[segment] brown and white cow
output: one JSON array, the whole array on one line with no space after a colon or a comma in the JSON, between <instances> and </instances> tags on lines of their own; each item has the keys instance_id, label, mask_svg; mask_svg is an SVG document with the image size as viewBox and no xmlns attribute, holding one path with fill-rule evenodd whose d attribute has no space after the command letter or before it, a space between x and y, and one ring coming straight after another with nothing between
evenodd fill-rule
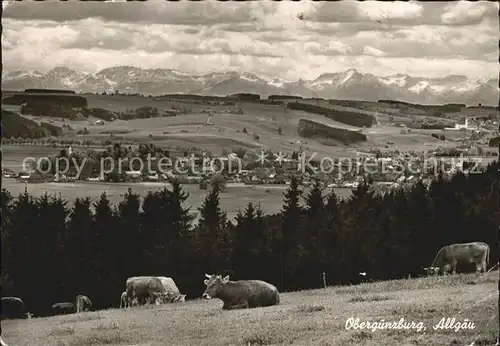
<instances>
[{"instance_id":1,"label":"brown and white cow","mask_svg":"<svg viewBox=\"0 0 500 346\"><path fill-rule=\"evenodd\" d=\"M429 274L439 274L437 273L445 274L450 272L450 269L454 275L457 269L458 262L464 263L475 264L476 268L476 272L486 272L487 266L489 263L490 248L488 244L484 242L471 242L469 243L463 243L448 245L441 248L438 252L431 266L423 269Z\"/></svg>"}]
</instances>

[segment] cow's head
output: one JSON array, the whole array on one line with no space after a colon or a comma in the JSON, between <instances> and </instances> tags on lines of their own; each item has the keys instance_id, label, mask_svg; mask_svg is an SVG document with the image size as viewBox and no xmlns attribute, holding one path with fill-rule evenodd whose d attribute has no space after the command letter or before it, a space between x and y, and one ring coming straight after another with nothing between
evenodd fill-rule
<instances>
[{"instance_id":1,"label":"cow's head","mask_svg":"<svg viewBox=\"0 0 500 346\"><path fill-rule=\"evenodd\" d=\"M207 278L203 281L207 287L205 291L202 296L205 300L206 299L216 298L220 293L224 284L226 284L229 280L229 276L224 276L226 277L222 278L221 275L211 275L205 274Z\"/></svg>"}]
</instances>

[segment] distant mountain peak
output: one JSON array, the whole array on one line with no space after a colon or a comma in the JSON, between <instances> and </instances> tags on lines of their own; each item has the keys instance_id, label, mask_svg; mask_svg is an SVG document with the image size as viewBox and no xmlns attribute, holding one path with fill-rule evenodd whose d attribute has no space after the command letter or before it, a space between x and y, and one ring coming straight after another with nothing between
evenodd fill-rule
<instances>
[{"instance_id":1,"label":"distant mountain peak","mask_svg":"<svg viewBox=\"0 0 500 346\"><path fill-rule=\"evenodd\" d=\"M69 74L76 73L78 72L74 70L64 66L57 66L53 68L45 75L60 74Z\"/></svg>"}]
</instances>

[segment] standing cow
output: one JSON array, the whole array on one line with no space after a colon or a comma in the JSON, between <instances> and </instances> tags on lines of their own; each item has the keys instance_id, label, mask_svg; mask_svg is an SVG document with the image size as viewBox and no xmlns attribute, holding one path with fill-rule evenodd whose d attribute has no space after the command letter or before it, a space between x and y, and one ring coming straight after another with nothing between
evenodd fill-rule
<instances>
[{"instance_id":1,"label":"standing cow","mask_svg":"<svg viewBox=\"0 0 500 346\"><path fill-rule=\"evenodd\" d=\"M20 298L16 297L2 297L1 300L1 317L11 319L19 319L27 317L28 315L26 307L24 303Z\"/></svg>"},{"instance_id":2,"label":"standing cow","mask_svg":"<svg viewBox=\"0 0 500 346\"><path fill-rule=\"evenodd\" d=\"M149 297L151 302L155 302L158 306L162 302L163 302L169 297L162 283L157 277L153 276L144 276L142 277L134 277L127 279L126 284L126 292L128 300L131 301L135 296L138 300L140 304L144 304Z\"/></svg>"},{"instance_id":3,"label":"standing cow","mask_svg":"<svg viewBox=\"0 0 500 346\"><path fill-rule=\"evenodd\" d=\"M92 304L90 300L87 296L83 295L77 295L76 298L76 311L77 313L87 311L91 310Z\"/></svg>"},{"instance_id":4,"label":"standing cow","mask_svg":"<svg viewBox=\"0 0 500 346\"><path fill-rule=\"evenodd\" d=\"M263 281L257 280L251 280L229 281L229 275L223 278L219 275L211 275L205 274L207 278L204 282L207 287L202 297L206 299L217 298L223 301L223 309L235 309L260 307L276 305L280 303L280 297L277 288L273 285Z\"/></svg>"},{"instance_id":5,"label":"standing cow","mask_svg":"<svg viewBox=\"0 0 500 346\"><path fill-rule=\"evenodd\" d=\"M459 262L473 264L475 264L476 272L486 272L487 266L489 263L489 259L490 249L489 245L483 242L471 242L469 243L453 244L442 247L437 254L431 266L423 269L428 273L436 274L440 273L444 274L449 272L451 268L453 274L455 274Z\"/></svg>"}]
</instances>

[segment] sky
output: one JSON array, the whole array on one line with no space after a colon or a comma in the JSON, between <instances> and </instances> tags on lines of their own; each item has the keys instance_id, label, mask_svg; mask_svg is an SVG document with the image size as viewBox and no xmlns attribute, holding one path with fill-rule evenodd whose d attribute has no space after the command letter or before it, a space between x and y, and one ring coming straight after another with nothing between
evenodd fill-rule
<instances>
[{"instance_id":1,"label":"sky","mask_svg":"<svg viewBox=\"0 0 500 346\"><path fill-rule=\"evenodd\" d=\"M290 80L313 79L324 73L342 72L350 68L380 76L403 74L425 77L439 77L458 74L473 78L498 77L499 65L499 11L497 2L388 2L366 1L316 2L310 1L290 2L254 1L244 2L188 1L172 2L157 0L145 2L119 2L93 3L70 0L65 2L45 1L4 2L2 44L4 69L8 71L19 70L35 70L46 72L57 66L64 66L84 72L94 73L104 68L121 65L134 66L142 68L162 68L177 69L194 75L231 70Z\"/></svg>"}]
</instances>

